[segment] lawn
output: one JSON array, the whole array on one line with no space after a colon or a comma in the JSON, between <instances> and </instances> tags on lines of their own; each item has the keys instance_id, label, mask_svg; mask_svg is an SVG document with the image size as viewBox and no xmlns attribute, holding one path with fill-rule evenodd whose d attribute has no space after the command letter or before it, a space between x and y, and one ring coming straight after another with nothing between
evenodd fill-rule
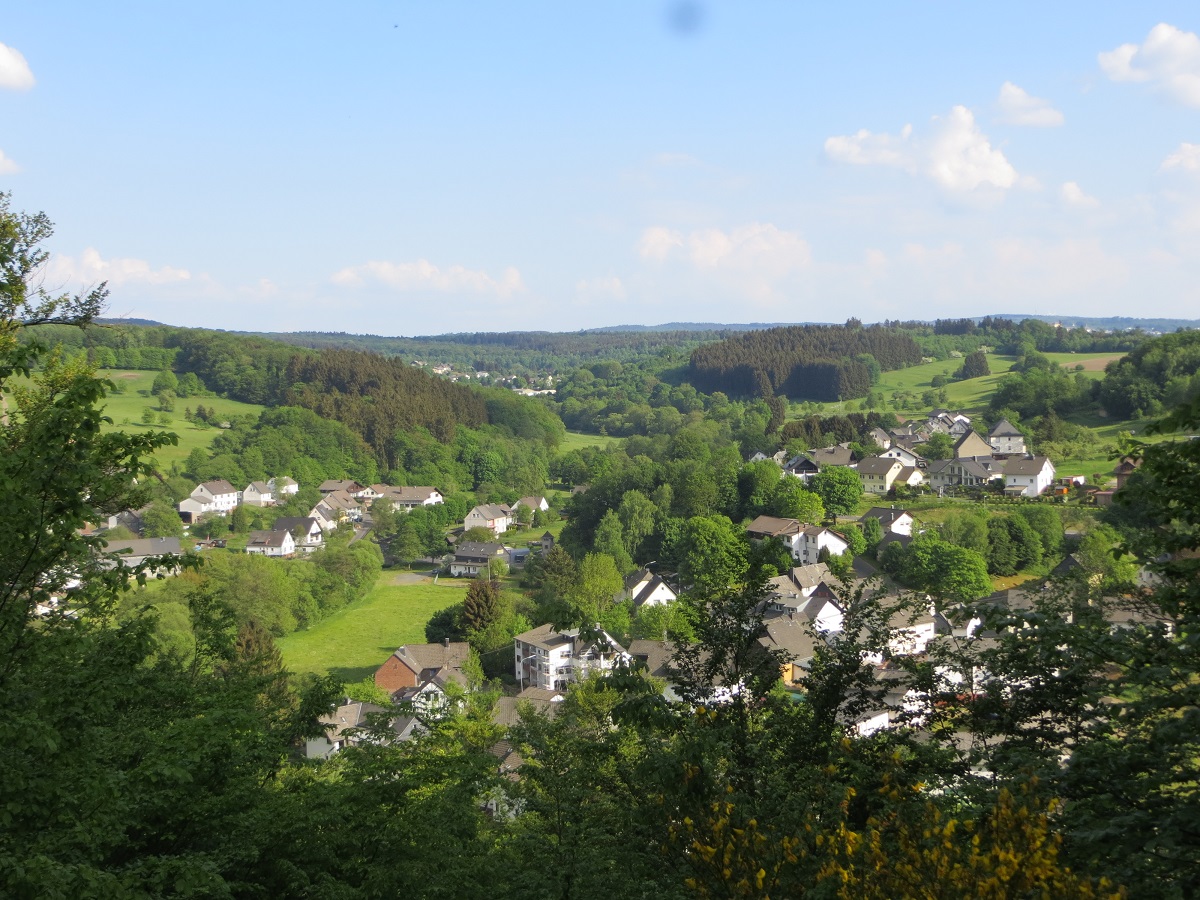
<instances>
[{"instance_id":1,"label":"lawn","mask_svg":"<svg viewBox=\"0 0 1200 900\"><path fill-rule=\"evenodd\" d=\"M468 581L443 578L436 584L429 577L386 570L368 595L309 629L286 636L277 642L288 669L296 673L332 674L346 683L353 683L371 675L399 645L425 641L424 626L434 613L461 601L465 595Z\"/></svg>"},{"instance_id":2,"label":"lawn","mask_svg":"<svg viewBox=\"0 0 1200 900\"><path fill-rule=\"evenodd\" d=\"M117 384L123 392L109 395L105 403L104 412L114 421L109 430L135 431L141 429L169 431L175 433L180 441L177 445L162 447L157 454L157 460L165 470L174 462L183 462L193 449L200 448L207 450L220 429L194 426L183 418L185 408L202 404L207 408L214 408L221 418L260 413L265 407L216 397L180 398L175 401L175 412L169 414L171 421L167 424L144 425L141 420L144 408L157 406L157 402L149 393L157 372L147 371L100 370L99 374Z\"/></svg>"}]
</instances>

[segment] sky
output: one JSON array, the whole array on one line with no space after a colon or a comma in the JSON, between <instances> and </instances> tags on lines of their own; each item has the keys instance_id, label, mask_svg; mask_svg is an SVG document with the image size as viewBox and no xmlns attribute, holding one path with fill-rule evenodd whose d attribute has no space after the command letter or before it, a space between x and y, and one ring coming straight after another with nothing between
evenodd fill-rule
<instances>
[{"instance_id":1,"label":"sky","mask_svg":"<svg viewBox=\"0 0 1200 900\"><path fill-rule=\"evenodd\" d=\"M1200 5L1193 3L843 3L677 0L578 2L98 3L48 1L10 5L0 18L0 186L16 210L45 211L56 224L43 284L67 292L107 281L110 314L216 329L420 335L469 331L570 330L622 324L930 319L995 313L1200 318Z\"/></svg>"}]
</instances>

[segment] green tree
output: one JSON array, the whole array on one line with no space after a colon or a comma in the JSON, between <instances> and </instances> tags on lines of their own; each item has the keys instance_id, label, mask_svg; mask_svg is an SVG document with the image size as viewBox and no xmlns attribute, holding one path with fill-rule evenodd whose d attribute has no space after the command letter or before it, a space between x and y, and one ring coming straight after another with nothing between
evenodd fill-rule
<instances>
[{"instance_id":1,"label":"green tree","mask_svg":"<svg viewBox=\"0 0 1200 900\"><path fill-rule=\"evenodd\" d=\"M941 460L953 458L954 442L950 435L940 432L930 435L928 440L921 445L921 455L930 460Z\"/></svg>"},{"instance_id":2,"label":"green tree","mask_svg":"<svg viewBox=\"0 0 1200 900\"><path fill-rule=\"evenodd\" d=\"M867 518L861 524L862 531L866 545L866 552L873 554L884 536L884 531L881 523L878 519L872 518Z\"/></svg>"},{"instance_id":3,"label":"green tree","mask_svg":"<svg viewBox=\"0 0 1200 900\"><path fill-rule=\"evenodd\" d=\"M175 507L165 500L155 500L146 509L142 516L142 524L143 532L146 537L183 537L183 523Z\"/></svg>"},{"instance_id":4,"label":"green tree","mask_svg":"<svg viewBox=\"0 0 1200 900\"><path fill-rule=\"evenodd\" d=\"M407 517L402 517L395 531L390 547L391 552L396 559L409 564L423 556L424 548L416 529Z\"/></svg>"},{"instance_id":5,"label":"green tree","mask_svg":"<svg viewBox=\"0 0 1200 900\"><path fill-rule=\"evenodd\" d=\"M981 377L991 374L986 355L983 351L973 351L966 356L961 367L955 376L962 380Z\"/></svg>"},{"instance_id":6,"label":"green tree","mask_svg":"<svg viewBox=\"0 0 1200 900\"><path fill-rule=\"evenodd\" d=\"M771 515L786 518L793 518L805 523L819 523L825 519L826 510L821 497L805 488L802 479L791 477L785 477L778 480L767 510Z\"/></svg>"},{"instance_id":7,"label":"green tree","mask_svg":"<svg viewBox=\"0 0 1200 900\"><path fill-rule=\"evenodd\" d=\"M251 529L251 511L244 505L237 505L229 515L229 527L234 533L241 534L248 533Z\"/></svg>"},{"instance_id":8,"label":"green tree","mask_svg":"<svg viewBox=\"0 0 1200 900\"><path fill-rule=\"evenodd\" d=\"M470 583L464 600L461 622L468 633L483 630L490 626L496 619L499 606L500 584L498 580L477 578Z\"/></svg>"},{"instance_id":9,"label":"green tree","mask_svg":"<svg viewBox=\"0 0 1200 900\"><path fill-rule=\"evenodd\" d=\"M826 513L832 516L849 515L855 512L863 495L861 483L856 472L848 467L828 466L821 469L812 480L812 489L821 499Z\"/></svg>"},{"instance_id":10,"label":"green tree","mask_svg":"<svg viewBox=\"0 0 1200 900\"><path fill-rule=\"evenodd\" d=\"M746 578L747 560L747 542L743 534L726 516L697 516L684 522L678 537L670 549L677 563L682 581L703 590L717 590L741 583Z\"/></svg>"},{"instance_id":11,"label":"green tree","mask_svg":"<svg viewBox=\"0 0 1200 900\"><path fill-rule=\"evenodd\" d=\"M596 529L594 544L595 551L606 555L612 558L619 572L626 574L632 572L635 567L627 550L621 522L616 512L609 508L605 513Z\"/></svg>"},{"instance_id":12,"label":"green tree","mask_svg":"<svg viewBox=\"0 0 1200 900\"><path fill-rule=\"evenodd\" d=\"M175 374L169 370L163 370L157 374L152 384L151 393L157 395L165 391L171 392L173 396L177 393L179 387L179 383Z\"/></svg>"},{"instance_id":13,"label":"green tree","mask_svg":"<svg viewBox=\"0 0 1200 900\"><path fill-rule=\"evenodd\" d=\"M639 554L643 541L654 532L657 512L655 505L644 493L635 489L625 492L617 511L624 534L627 552L635 559L640 559Z\"/></svg>"}]
</instances>

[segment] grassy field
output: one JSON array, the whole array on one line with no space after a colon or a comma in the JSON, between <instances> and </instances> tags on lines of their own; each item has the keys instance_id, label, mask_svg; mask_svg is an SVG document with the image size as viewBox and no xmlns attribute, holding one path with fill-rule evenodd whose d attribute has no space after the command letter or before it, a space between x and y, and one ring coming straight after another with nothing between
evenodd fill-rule
<instances>
[{"instance_id":1,"label":"grassy field","mask_svg":"<svg viewBox=\"0 0 1200 900\"><path fill-rule=\"evenodd\" d=\"M385 571L369 594L310 629L289 635L279 640L278 645L288 668L295 673L332 674L347 683L357 682L372 674L399 645L407 643L425 642L424 627L429 618L436 612L461 601L465 595L468 581L443 578L436 584L426 576Z\"/></svg>"},{"instance_id":2,"label":"grassy field","mask_svg":"<svg viewBox=\"0 0 1200 900\"><path fill-rule=\"evenodd\" d=\"M557 449L560 454L573 450L581 449L588 446L607 447L611 442L619 445L624 442L624 438L598 435L567 431L564 439Z\"/></svg>"},{"instance_id":3,"label":"grassy field","mask_svg":"<svg viewBox=\"0 0 1200 900\"><path fill-rule=\"evenodd\" d=\"M265 407L214 397L177 399L169 424L142 425L143 410L148 407L157 408L157 402L149 393L157 373L144 371L102 370L98 373L118 385L123 393L109 395L103 411L113 420L112 430L133 431L139 429L171 431L178 436L179 444L162 448L157 455L158 462L165 468L176 462L182 462L194 448L208 449L214 437L220 432L218 428L196 427L186 421L183 415L185 408L202 404L207 408L214 408L221 417L251 414L256 415Z\"/></svg>"}]
</instances>

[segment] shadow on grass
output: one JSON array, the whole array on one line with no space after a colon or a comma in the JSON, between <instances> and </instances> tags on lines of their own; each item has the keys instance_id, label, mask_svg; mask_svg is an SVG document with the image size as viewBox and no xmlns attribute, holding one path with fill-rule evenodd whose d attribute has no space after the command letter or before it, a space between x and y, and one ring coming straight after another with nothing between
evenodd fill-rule
<instances>
[{"instance_id":1,"label":"shadow on grass","mask_svg":"<svg viewBox=\"0 0 1200 900\"><path fill-rule=\"evenodd\" d=\"M351 684L356 683L373 676L377 668L372 666L366 667L333 667L329 669L329 674L334 677L338 678L343 684Z\"/></svg>"}]
</instances>

